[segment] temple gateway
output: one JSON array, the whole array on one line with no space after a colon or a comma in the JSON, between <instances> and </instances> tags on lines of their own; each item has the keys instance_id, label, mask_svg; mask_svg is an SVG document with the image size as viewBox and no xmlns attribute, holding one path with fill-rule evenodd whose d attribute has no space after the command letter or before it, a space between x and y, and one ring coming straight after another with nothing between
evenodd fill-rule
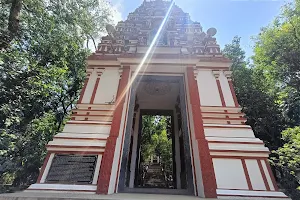
<instances>
[{"instance_id":1,"label":"temple gateway","mask_svg":"<svg viewBox=\"0 0 300 200\"><path fill-rule=\"evenodd\" d=\"M278 189L268 161L269 151L260 140L256 138L250 126L246 124L234 91L231 78L231 61L223 56L215 37L217 32L214 27L204 31L200 23L192 21L188 13L183 12L173 1L153 0L145 0L134 12L130 13L125 21L120 21L115 27L107 25L108 35L102 38L95 53L87 58L86 79L79 99L70 119L65 126L63 132L57 134L47 145L47 154L36 184L32 185L25 191L86 193L93 194L139 193L180 194L207 198L234 199L238 198L249 199L281 199L288 198ZM159 130L159 126L163 127L160 132L147 131L149 127Z\"/></svg>"}]
</instances>

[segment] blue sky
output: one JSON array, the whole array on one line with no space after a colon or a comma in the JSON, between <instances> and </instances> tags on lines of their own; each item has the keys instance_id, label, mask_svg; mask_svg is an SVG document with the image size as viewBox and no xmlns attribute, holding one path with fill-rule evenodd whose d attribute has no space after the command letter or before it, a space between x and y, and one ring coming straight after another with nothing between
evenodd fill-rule
<instances>
[{"instance_id":1,"label":"blue sky","mask_svg":"<svg viewBox=\"0 0 300 200\"><path fill-rule=\"evenodd\" d=\"M201 23L204 31L211 27L215 27L218 31L216 37L218 42L221 46L223 48L225 44L229 43L236 34L242 38L241 42L247 56L252 55L252 49L253 43L250 36L256 36L259 32L261 27L266 26L280 13L280 8L287 0L175 0L176 4L181 7L184 11L189 13L193 21L197 21ZM115 16L117 20L121 19L126 19L128 13L133 11L141 4L143 0L109 0L119 13Z\"/></svg>"}]
</instances>

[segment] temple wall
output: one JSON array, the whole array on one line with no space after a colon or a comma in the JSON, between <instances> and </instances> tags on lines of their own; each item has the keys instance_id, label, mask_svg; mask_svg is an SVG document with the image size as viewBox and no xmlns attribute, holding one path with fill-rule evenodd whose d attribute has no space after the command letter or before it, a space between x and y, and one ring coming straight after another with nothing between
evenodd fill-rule
<instances>
[{"instance_id":1,"label":"temple wall","mask_svg":"<svg viewBox=\"0 0 300 200\"><path fill-rule=\"evenodd\" d=\"M220 74L219 78L221 87L223 94L226 106L230 106L234 107L235 105L233 98L228 82L227 78L226 78L224 73L220 73Z\"/></svg>"},{"instance_id":2,"label":"temple wall","mask_svg":"<svg viewBox=\"0 0 300 200\"><path fill-rule=\"evenodd\" d=\"M95 104L105 104L109 102L115 101L118 87L120 75L119 72L119 68L106 68L102 75L101 76L98 88L97 89L94 101Z\"/></svg>"},{"instance_id":3,"label":"temple wall","mask_svg":"<svg viewBox=\"0 0 300 200\"><path fill-rule=\"evenodd\" d=\"M97 78L97 73L94 69L91 73L91 74L88 80L86 88L83 95L82 102L80 103L90 103L90 102L93 92Z\"/></svg>"},{"instance_id":4,"label":"temple wall","mask_svg":"<svg viewBox=\"0 0 300 200\"><path fill-rule=\"evenodd\" d=\"M215 172L216 177L217 185L218 188L227 189L248 189L246 178L244 175L244 172L241 160L237 159L230 159L214 158L213 161Z\"/></svg>"},{"instance_id":5,"label":"temple wall","mask_svg":"<svg viewBox=\"0 0 300 200\"><path fill-rule=\"evenodd\" d=\"M77 105L77 108L72 111L71 120L66 123L62 132L55 135L52 141L47 144L48 157L45 161L44 167L37 184L30 185L29 190L43 190L72 191L90 193L95 193L97 188L98 177L101 170L101 162L106 146L107 140L110 134L113 115L115 108L114 102L116 98L120 77L120 68L115 67L113 68L88 68L87 71L88 77L85 85L82 90L81 97ZM77 155L96 155L97 159L95 166L94 176L91 184L82 185L80 186L64 184L47 184L47 176L53 160L56 154L63 155L68 155L72 154ZM114 192L118 163L119 161L121 141L120 137L118 137L115 152L115 157L109 189L110 194ZM126 112L124 108L121 122L120 135L122 136L125 114Z\"/></svg>"},{"instance_id":6,"label":"temple wall","mask_svg":"<svg viewBox=\"0 0 300 200\"><path fill-rule=\"evenodd\" d=\"M268 161L269 151L261 140L255 137L254 133L250 126L245 124L246 120L236 100L232 85L230 76L231 72L227 71L207 69L195 69L195 77L198 87L205 138L208 143L209 150L213 165L217 187L217 197L223 199L231 198L235 196L248 197L271 197L284 198L284 194L279 192ZM200 167L195 159L196 171L201 171ZM195 156L198 151L194 149ZM262 191L259 195L256 191ZM195 146L200 144L193 143Z\"/></svg>"},{"instance_id":7,"label":"temple wall","mask_svg":"<svg viewBox=\"0 0 300 200\"><path fill-rule=\"evenodd\" d=\"M189 124L188 128L189 128L190 135L190 139L191 143L190 145L192 162L194 166L193 168L194 180L195 190L195 194L196 196L205 197L204 191L203 188L203 182L201 166L201 161L199 158L199 152L198 143L196 139L195 134L192 134L195 132L194 127L194 122L192 112L192 108L190 102L190 95L187 95L190 93L188 85L188 78L189 78L186 73L185 76L185 78L186 82L185 82L187 98L186 103L187 101L187 112Z\"/></svg>"},{"instance_id":8,"label":"temple wall","mask_svg":"<svg viewBox=\"0 0 300 200\"><path fill-rule=\"evenodd\" d=\"M210 106L220 106L222 105L219 96L217 85L214 77L211 71L212 70L199 70L196 78L197 80L199 93L200 95L200 99L201 105Z\"/></svg>"},{"instance_id":9,"label":"temple wall","mask_svg":"<svg viewBox=\"0 0 300 200\"><path fill-rule=\"evenodd\" d=\"M248 197L271 197L284 198L284 194L279 192L268 162L269 151L260 140L256 138L250 126L246 125L244 115L236 102L228 74L228 71L205 69L196 69L194 78L197 83L200 101L200 108L202 124L196 121L192 113L196 106L191 104L190 93L188 85L189 77L185 74L189 128L191 155L193 168L195 195L205 197L204 185L206 181L205 172L200 168L207 164L202 162L199 156L204 149L200 137L195 135L196 130L202 127L205 140L208 146L208 150L215 175L217 197L226 199L237 196ZM38 182L30 186L29 190L40 190L71 191L90 193L96 193L103 161L103 157L111 131L115 108L114 102L120 82L120 72L118 67L88 69L88 80L83 90L81 101L77 103L77 108L73 110L71 120L67 122L62 132L57 134L47 145L48 154ZM81 186L75 185L46 183L47 177L52 161L56 154L96 155L97 159L94 176L91 184ZM127 116L128 96L126 96L121 116L120 125L116 139L116 145L112 153L113 157L111 171L107 193L111 194L117 192L118 179L122 148L124 130ZM145 104L139 109L174 109L166 102L159 105ZM165 69L161 68L149 68L153 73L157 73L155 69L162 71ZM134 180L131 180L131 188Z\"/></svg>"}]
</instances>

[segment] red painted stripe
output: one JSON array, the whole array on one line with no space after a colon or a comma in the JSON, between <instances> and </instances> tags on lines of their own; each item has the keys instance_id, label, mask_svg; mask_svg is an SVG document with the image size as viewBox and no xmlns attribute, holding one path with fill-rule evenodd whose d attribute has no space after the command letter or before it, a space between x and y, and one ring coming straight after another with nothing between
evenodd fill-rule
<instances>
[{"instance_id":1,"label":"red painted stripe","mask_svg":"<svg viewBox=\"0 0 300 200\"><path fill-rule=\"evenodd\" d=\"M130 95L128 95L127 98L127 102L128 102L126 106L126 112L124 121L123 128L121 147L119 153L119 158L118 167L116 179L115 183L115 187L114 192L117 193L117 187L119 175L121 162L121 158L123 149L124 139L126 128L127 117L128 115L129 99Z\"/></svg>"},{"instance_id":2,"label":"red painted stripe","mask_svg":"<svg viewBox=\"0 0 300 200\"><path fill-rule=\"evenodd\" d=\"M265 158L264 160L267 167L268 172L273 184L275 191L279 191L279 189L273 173L269 162L268 159Z\"/></svg>"},{"instance_id":3,"label":"red painted stripe","mask_svg":"<svg viewBox=\"0 0 300 200\"><path fill-rule=\"evenodd\" d=\"M236 107L240 107L238 103L238 102L234 89L233 85L231 80L228 80L228 82L232 96Z\"/></svg>"},{"instance_id":4,"label":"red painted stripe","mask_svg":"<svg viewBox=\"0 0 300 200\"><path fill-rule=\"evenodd\" d=\"M194 177L194 182L195 186L196 196L198 196L198 189L196 177L196 172L195 165L194 156L194 152L192 138L191 132L190 117L190 112L188 112L187 115L187 119L189 131L189 136L191 148L192 164L193 168L193 172L195 179ZM188 102L188 96L186 95L188 95L186 92L185 98L186 102ZM186 103L187 111L189 111L189 104L190 103ZM185 83L187 82L185 81L184 81ZM187 89L186 91L188 91Z\"/></svg>"},{"instance_id":5,"label":"red painted stripe","mask_svg":"<svg viewBox=\"0 0 300 200\"><path fill-rule=\"evenodd\" d=\"M264 183L266 187L266 190L269 191L270 191L270 188L267 180L266 175L263 169L261 162L262 161L258 159L257 162L262 176Z\"/></svg>"},{"instance_id":6,"label":"red painted stripe","mask_svg":"<svg viewBox=\"0 0 300 200\"><path fill-rule=\"evenodd\" d=\"M48 162L51 154L49 151L48 153L47 153L45 158L40 172L37 180L37 183L40 183L41 179L43 175Z\"/></svg>"},{"instance_id":7,"label":"red painted stripe","mask_svg":"<svg viewBox=\"0 0 300 200\"><path fill-rule=\"evenodd\" d=\"M200 162L201 170L203 180L204 193L206 198L217 198L216 190L217 186L216 181L212 159L209 152L208 142L205 138L202 116L200 108L200 100L197 83L194 77L194 71L193 67L187 67L187 79L189 90L191 108L193 117L194 125L194 131L195 137L198 143L199 157Z\"/></svg>"},{"instance_id":8,"label":"red painted stripe","mask_svg":"<svg viewBox=\"0 0 300 200\"><path fill-rule=\"evenodd\" d=\"M110 131L110 134L107 140L105 152L104 152L101 164L101 168L98 179L97 192L97 194L107 194L110 182L113 161L114 159L114 154L116 146L116 141L119 134L120 127L121 123L123 108L125 100L125 96L121 96L121 94L125 92L128 83L130 72L130 67L128 66L124 66L123 69L122 77L120 81L118 90L117 95L117 102L114 114Z\"/></svg>"},{"instance_id":9,"label":"red painted stripe","mask_svg":"<svg viewBox=\"0 0 300 200\"><path fill-rule=\"evenodd\" d=\"M224 97L220 83L220 82L217 78L216 81L219 93L221 101L223 107L226 107L226 105Z\"/></svg>"},{"instance_id":10,"label":"red painted stripe","mask_svg":"<svg viewBox=\"0 0 300 200\"><path fill-rule=\"evenodd\" d=\"M100 78L99 76L96 80L92 95L90 100L90 104L93 104L94 102L95 97L99 83L100 79Z\"/></svg>"},{"instance_id":11,"label":"red painted stripe","mask_svg":"<svg viewBox=\"0 0 300 200\"><path fill-rule=\"evenodd\" d=\"M253 190L253 189L250 178L247 167L246 163L244 159L241 159L242 164L244 171L247 183L249 190Z\"/></svg>"},{"instance_id":12,"label":"red painted stripe","mask_svg":"<svg viewBox=\"0 0 300 200\"><path fill-rule=\"evenodd\" d=\"M80 104L81 103L84 96L85 91L89 80L89 77L85 79L84 85L81 91L79 100L78 100L77 104Z\"/></svg>"}]
</instances>

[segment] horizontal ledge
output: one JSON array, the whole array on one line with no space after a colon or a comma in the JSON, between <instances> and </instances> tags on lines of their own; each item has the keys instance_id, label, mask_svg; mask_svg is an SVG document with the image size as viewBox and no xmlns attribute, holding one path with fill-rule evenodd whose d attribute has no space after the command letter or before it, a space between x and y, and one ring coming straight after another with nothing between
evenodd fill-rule
<instances>
[{"instance_id":1,"label":"horizontal ledge","mask_svg":"<svg viewBox=\"0 0 300 200\"><path fill-rule=\"evenodd\" d=\"M218 117L202 117L202 119L207 119L222 120L228 120L226 121L231 120L235 121L234 120L240 121L244 121L248 119L244 118L232 118Z\"/></svg>"},{"instance_id":2,"label":"horizontal ledge","mask_svg":"<svg viewBox=\"0 0 300 200\"><path fill-rule=\"evenodd\" d=\"M105 147L95 146L80 146L72 145L74 146L64 145L46 145L47 149L48 147L63 148L74 148L89 149L105 149Z\"/></svg>"},{"instance_id":3,"label":"horizontal ledge","mask_svg":"<svg viewBox=\"0 0 300 200\"><path fill-rule=\"evenodd\" d=\"M216 125L212 124L206 125L204 123L204 129L207 128L225 128L229 129L227 128L232 129L247 129L252 130L252 128L250 127L245 127L237 126L231 125L233 126L220 125Z\"/></svg>"},{"instance_id":4,"label":"horizontal ledge","mask_svg":"<svg viewBox=\"0 0 300 200\"><path fill-rule=\"evenodd\" d=\"M72 114L72 117L80 116L87 117L113 117L113 115L97 115L83 114Z\"/></svg>"},{"instance_id":5,"label":"horizontal ledge","mask_svg":"<svg viewBox=\"0 0 300 200\"><path fill-rule=\"evenodd\" d=\"M268 153L269 155L270 151L268 150L263 151L261 150L256 150L258 151L254 150L223 150L219 149L221 150L213 149L208 150L211 152L216 152L214 153L221 152L219 153L227 152L231 152L246 153Z\"/></svg>"},{"instance_id":6,"label":"horizontal ledge","mask_svg":"<svg viewBox=\"0 0 300 200\"><path fill-rule=\"evenodd\" d=\"M105 152L102 151L100 152L94 151L71 151L55 150L48 150L48 153L63 154L68 154L83 155L101 155Z\"/></svg>"},{"instance_id":7,"label":"horizontal ledge","mask_svg":"<svg viewBox=\"0 0 300 200\"><path fill-rule=\"evenodd\" d=\"M212 140L208 140L208 143L219 143L234 144L255 144L259 145L264 144L261 140L261 142L252 142L244 141L246 142L238 141L220 141Z\"/></svg>"},{"instance_id":8,"label":"horizontal ledge","mask_svg":"<svg viewBox=\"0 0 300 200\"><path fill-rule=\"evenodd\" d=\"M59 136L54 136L54 138L59 139L74 140L105 140L106 142L107 138L93 138L89 137L91 138L85 137L87 138L83 137L73 137Z\"/></svg>"},{"instance_id":9,"label":"horizontal ledge","mask_svg":"<svg viewBox=\"0 0 300 200\"><path fill-rule=\"evenodd\" d=\"M276 191L260 191L242 190L233 190L227 189L229 190L223 189L217 189L217 195L220 196L236 196L253 197L270 197L274 198L278 197L283 198L288 198L284 193Z\"/></svg>"},{"instance_id":10,"label":"horizontal ledge","mask_svg":"<svg viewBox=\"0 0 300 200\"><path fill-rule=\"evenodd\" d=\"M75 120L77 121L69 121L65 124L75 124L90 125L111 125L111 123L105 123L104 121L104 123L92 121L86 121L88 120L81 121Z\"/></svg>"},{"instance_id":11,"label":"horizontal ledge","mask_svg":"<svg viewBox=\"0 0 300 200\"><path fill-rule=\"evenodd\" d=\"M206 111L200 113L205 114L215 114L230 115L239 115L241 116L246 115L244 113L240 112L204 112Z\"/></svg>"}]
</instances>

